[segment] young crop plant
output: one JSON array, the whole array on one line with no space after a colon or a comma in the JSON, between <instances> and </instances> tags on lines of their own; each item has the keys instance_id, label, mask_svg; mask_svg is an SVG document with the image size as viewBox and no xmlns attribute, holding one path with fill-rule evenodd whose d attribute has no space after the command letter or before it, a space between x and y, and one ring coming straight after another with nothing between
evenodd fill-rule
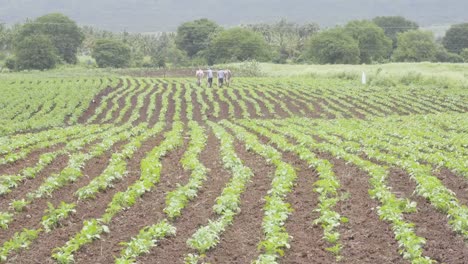
<instances>
[{"instance_id":1,"label":"young crop plant","mask_svg":"<svg viewBox=\"0 0 468 264\"><path fill-rule=\"evenodd\" d=\"M160 122L159 124L139 135L131 139L129 143L124 146L121 152L113 154L109 162L109 164L102 174L95 178L87 185L79 189L76 194L80 200L94 198L97 193L111 187L114 182L123 178L127 175L127 160L131 159L144 141L156 135L162 131L164 127ZM141 126L147 126L144 122Z\"/></svg>"},{"instance_id":2,"label":"young crop plant","mask_svg":"<svg viewBox=\"0 0 468 264\"><path fill-rule=\"evenodd\" d=\"M370 182L373 187L369 192L372 198L376 199L382 204L378 209L378 213L381 218L391 223L395 236L399 243L400 251L404 258L410 260L414 263L432 263L433 261L428 257L423 255L423 246L425 243L425 239L416 235L414 229L414 224L409 222L404 221L403 214L414 212L416 204L408 200L397 198L386 184L386 179L388 172L383 168L371 162L363 160L357 156L352 154L348 154L341 146L336 146L325 143L318 143L306 132L311 129L301 126L303 120L296 120L297 123L287 122L278 127L278 122L272 123L264 122L264 124L270 128L286 133L296 139L300 144L320 151L332 153L334 155L342 158L368 172L371 177Z\"/></svg>"},{"instance_id":3,"label":"young crop plant","mask_svg":"<svg viewBox=\"0 0 468 264\"><path fill-rule=\"evenodd\" d=\"M68 204L62 201L56 209L51 202L48 203L48 208L45 212L45 214L42 218L41 224L42 224L46 232L49 232L60 224L60 220L61 221L67 218L68 218L69 215L76 212L75 207L77 206L74 204Z\"/></svg>"},{"instance_id":4,"label":"young crop plant","mask_svg":"<svg viewBox=\"0 0 468 264\"><path fill-rule=\"evenodd\" d=\"M33 241L37 239L38 236L41 231L41 229L33 230L35 229L29 230L31 229L23 229L20 233L16 232L11 239L5 242L0 248L0 262L4 262L8 260L8 256L13 252L22 250L23 249L28 248Z\"/></svg>"},{"instance_id":5,"label":"young crop plant","mask_svg":"<svg viewBox=\"0 0 468 264\"><path fill-rule=\"evenodd\" d=\"M13 214L6 212L0 212L0 228L3 229L8 229L8 225L13 221Z\"/></svg>"},{"instance_id":6,"label":"young crop plant","mask_svg":"<svg viewBox=\"0 0 468 264\"><path fill-rule=\"evenodd\" d=\"M176 233L176 228L170 224L165 220L163 220L157 224L147 227L144 229L140 230L139 234L131 239L130 242L125 242L119 243L125 247L121 252L120 257L115 259L115 263L117 264L136 263L136 258L139 256L150 252L150 249L156 246L157 241L166 237L170 236L174 236Z\"/></svg>"},{"instance_id":7,"label":"young crop plant","mask_svg":"<svg viewBox=\"0 0 468 264\"><path fill-rule=\"evenodd\" d=\"M260 243L258 247L264 251L257 259L255 263L265 263L265 259L272 261L276 262L279 257L284 255L284 250L290 247L289 242L289 236L284 226L287 219L292 211L291 206L285 200L286 196L291 192L297 176L294 167L283 161L281 153L272 147L261 144L256 136L248 132L242 127L236 125L224 119L221 124L233 130L237 138L245 143L246 147L265 158L267 162L275 166L276 168L271 184L272 186L265 198L266 203L264 207L265 212L262 225L265 237Z\"/></svg>"},{"instance_id":8,"label":"young crop plant","mask_svg":"<svg viewBox=\"0 0 468 264\"><path fill-rule=\"evenodd\" d=\"M175 190L170 192L166 197L166 206L163 211L171 218L180 216L182 210L187 204L191 200L195 198L204 181L206 181L207 168L199 161L199 156L205 147L207 139L207 136L203 128L194 121L189 121L190 135L190 141L189 146L181 161L183 168L192 172L191 173L189 181L185 186L180 186Z\"/></svg>"},{"instance_id":9,"label":"young crop plant","mask_svg":"<svg viewBox=\"0 0 468 264\"><path fill-rule=\"evenodd\" d=\"M219 237L228 225L232 224L233 217L240 212L240 196L245 191L246 185L252 177L253 173L250 168L244 166L242 162L236 154L234 146L234 140L233 136L226 132L222 127L215 123L208 121L208 125L212 128L213 132L220 141L220 154L224 167L232 173L232 178L223 190L221 195L216 199L216 203L213 208L214 212L219 216L216 220L209 220L208 224L199 228L187 241L187 245L191 248L197 250L200 255L196 254L190 254L186 256L186 262L194 263L203 257L204 253L211 248L215 247L219 242Z\"/></svg>"},{"instance_id":10,"label":"young crop plant","mask_svg":"<svg viewBox=\"0 0 468 264\"><path fill-rule=\"evenodd\" d=\"M108 227L99 223L97 220L93 219L84 221L83 227L81 231L68 241L63 247L54 249L52 256L55 260L61 264L65 264L74 263L74 257L73 253L86 244L90 243L94 240L100 238L101 233L108 233L109 231Z\"/></svg>"},{"instance_id":11,"label":"young crop plant","mask_svg":"<svg viewBox=\"0 0 468 264\"><path fill-rule=\"evenodd\" d=\"M110 232L107 225L110 224L114 216L120 212L134 205L143 194L151 190L160 180L161 164L160 160L168 151L172 151L183 144L182 132L183 130L183 123L179 122L174 122L172 130L164 134L165 139L160 145L153 148L141 162L141 176L137 181L128 187L125 191L116 193L112 198L112 200L107 206L105 213L99 218L86 220L82 230L72 238L63 246L54 249L52 257L61 263L72 263L74 260L74 253L87 244L91 243L95 240L101 239L101 234ZM157 130L163 127L163 123L159 123L152 129ZM146 231L150 232L151 228Z\"/></svg>"},{"instance_id":12,"label":"young crop plant","mask_svg":"<svg viewBox=\"0 0 468 264\"><path fill-rule=\"evenodd\" d=\"M334 174L332 165L328 160L318 159L309 149L302 145L294 145L288 142L282 134L272 132L267 128L259 126L253 121L242 120L237 122L269 139L282 151L290 151L296 153L300 159L306 161L311 168L315 168L319 175L319 180L314 183L314 191L319 194L319 204L316 210L320 215L319 219L314 220L314 224L321 225L324 230L324 239L333 246L326 249L333 253L340 260L341 243L339 242L340 234L337 230L341 223L347 223L348 219L342 216L334 210L339 200L339 193L340 183Z\"/></svg>"}]
</instances>

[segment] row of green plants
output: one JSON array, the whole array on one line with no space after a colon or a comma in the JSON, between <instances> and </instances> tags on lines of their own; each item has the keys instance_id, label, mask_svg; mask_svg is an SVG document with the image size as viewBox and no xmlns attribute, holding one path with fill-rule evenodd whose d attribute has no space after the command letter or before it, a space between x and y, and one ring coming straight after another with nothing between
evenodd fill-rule
<instances>
[{"instance_id":1,"label":"row of green plants","mask_svg":"<svg viewBox=\"0 0 468 264\"><path fill-rule=\"evenodd\" d=\"M244 120L240 120L238 123L262 136L266 137L282 151L295 153L300 159L305 161L313 169L317 171L319 179L314 182L313 189L318 195L318 206L313 210L319 213L319 217L314 220L313 224L322 226L324 232L323 239L327 241L330 245L326 250L332 252L336 257L338 261L341 258L340 253L342 246L338 229L342 223L347 223L348 219L336 211L337 204L340 200L341 195L339 191L341 186L339 181L333 171L333 166L328 160L320 159L301 142L297 144L290 143L283 133L274 133L270 130L257 124L257 122ZM305 211L305 208L300 209Z\"/></svg>"},{"instance_id":2,"label":"row of green plants","mask_svg":"<svg viewBox=\"0 0 468 264\"><path fill-rule=\"evenodd\" d=\"M263 157L269 163L275 166L275 171L272 179L271 188L265 198L266 203L263 209L265 213L263 218L262 227L264 234L263 240L259 243L258 247L262 252L254 263L277 263L278 258L284 255L284 250L290 247L289 242L290 237L285 227L285 223L292 211L290 204L285 201L288 194L292 191L297 175L294 167L288 163L282 160L282 154L272 147L261 143L257 137L243 128L225 120L220 123L231 129L239 140L244 142L248 151L250 150Z\"/></svg>"},{"instance_id":3,"label":"row of green plants","mask_svg":"<svg viewBox=\"0 0 468 264\"><path fill-rule=\"evenodd\" d=\"M0 180L0 196L11 192L15 188L16 188L23 182L28 179L33 179L45 168L49 165L61 155L73 154L74 153L81 150L83 147L97 140L102 140L102 137L109 127L103 126L92 126L87 128L88 136L71 140L61 149L54 151L45 153L40 155L37 163L32 166L24 168L20 172L16 174L6 175L1 175Z\"/></svg>"},{"instance_id":4,"label":"row of green plants","mask_svg":"<svg viewBox=\"0 0 468 264\"><path fill-rule=\"evenodd\" d=\"M62 201L56 208L52 203L48 202L48 208L46 209L42 218L41 224L43 228L32 229L28 229L24 228L21 232L16 232L11 239L5 242L0 248L0 262L6 262L9 256L14 252L18 252L22 250L26 249L37 239L42 232L49 232L59 226L66 219L72 214L75 213L75 204L68 204Z\"/></svg>"},{"instance_id":5,"label":"row of green plants","mask_svg":"<svg viewBox=\"0 0 468 264\"><path fill-rule=\"evenodd\" d=\"M441 180L432 174L432 166L420 163L414 159L415 155L404 153L404 151L393 153L387 153L379 150L365 140L361 139L359 148L355 148L355 151L359 151L364 153L370 158L405 169L417 185L415 192L419 195L429 200L434 207L447 214L449 224L455 232L461 233L464 237L468 237L468 207L461 205L456 196L452 191L445 187ZM356 144L347 144L347 140L352 140L354 130L349 129L347 130L338 130L345 141L335 136L329 136L325 138L335 144L349 145L349 150ZM324 123L320 129L326 134L329 128ZM337 133L336 128L335 131L329 131L328 133ZM355 129L361 131L358 125ZM418 151L417 149L412 151Z\"/></svg>"},{"instance_id":6,"label":"row of green plants","mask_svg":"<svg viewBox=\"0 0 468 264\"><path fill-rule=\"evenodd\" d=\"M123 147L121 151L113 154L112 155L106 168L100 175L94 178L85 186L77 190L75 194L80 200L95 198L96 194L105 190L113 186L114 183L121 180L128 175L127 167L128 165L127 161L132 159L133 157L144 142L160 133L165 128L165 124L159 123L150 129L149 129L137 136L132 137L127 144Z\"/></svg>"},{"instance_id":7,"label":"row of green plants","mask_svg":"<svg viewBox=\"0 0 468 264\"><path fill-rule=\"evenodd\" d=\"M97 93L108 85L112 84L113 79L75 79L67 78L57 82L47 82L48 78L41 78L39 82L10 82L2 85L0 104L3 110L0 114L0 136L37 129L43 129L60 126L77 124L79 118L88 107Z\"/></svg>"},{"instance_id":8,"label":"row of green plants","mask_svg":"<svg viewBox=\"0 0 468 264\"><path fill-rule=\"evenodd\" d=\"M381 219L390 223L396 239L398 242L402 256L413 263L433 263L434 261L428 257L423 255L423 247L426 241L425 238L416 235L415 224L404 220L404 214L408 213L412 213L416 211L416 203L408 199L398 198L387 184L388 171L387 168L362 159L358 155L348 153L342 145L334 145L327 143L319 143L310 135L310 127L302 126L303 120L294 120L294 122L276 122L272 123L264 122L262 124L271 129L290 136L300 144L314 151L328 152L337 157L339 157L355 165L364 171L368 173L370 177L369 182L371 186L369 193L372 198L377 200L380 204L377 211ZM320 129L320 127L314 127L314 129Z\"/></svg>"},{"instance_id":9,"label":"row of green plants","mask_svg":"<svg viewBox=\"0 0 468 264\"><path fill-rule=\"evenodd\" d=\"M208 224L201 226L197 230L187 241L187 245L191 248L197 251L197 254L190 254L186 255L185 262L188 264L194 264L202 260L208 250L215 247L219 242L220 236L228 226L232 224L234 216L240 212L241 195L245 190L247 184L254 175L251 169L244 165L242 161L236 154L234 143L235 138L219 125L208 120L208 124L220 142L220 157L223 163L223 167L227 169L232 175L231 179L223 190L220 196L216 198L216 202L213 208L218 217L214 220L209 220Z\"/></svg>"}]
</instances>

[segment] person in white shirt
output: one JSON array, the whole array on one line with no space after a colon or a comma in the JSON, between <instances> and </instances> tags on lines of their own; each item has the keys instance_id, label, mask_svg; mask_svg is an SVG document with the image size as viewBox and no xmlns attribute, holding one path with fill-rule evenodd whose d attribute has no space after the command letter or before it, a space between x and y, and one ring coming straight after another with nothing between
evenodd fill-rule
<instances>
[{"instance_id":1,"label":"person in white shirt","mask_svg":"<svg viewBox=\"0 0 468 264\"><path fill-rule=\"evenodd\" d=\"M213 77L213 73L211 69L209 67L207 71L207 75L208 87L212 88L210 87L212 87Z\"/></svg>"},{"instance_id":2,"label":"person in white shirt","mask_svg":"<svg viewBox=\"0 0 468 264\"><path fill-rule=\"evenodd\" d=\"M197 82L197 84L200 88L202 80L204 76L204 74L203 69L202 71L200 67L196 72Z\"/></svg>"},{"instance_id":3,"label":"person in white shirt","mask_svg":"<svg viewBox=\"0 0 468 264\"><path fill-rule=\"evenodd\" d=\"M229 88L230 84L232 75L230 70L228 69L227 68L224 72L224 79L225 83Z\"/></svg>"},{"instance_id":4,"label":"person in white shirt","mask_svg":"<svg viewBox=\"0 0 468 264\"><path fill-rule=\"evenodd\" d=\"M225 74L224 70L221 70L221 69L217 71L218 81L218 87L220 87L220 89L223 85Z\"/></svg>"}]
</instances>

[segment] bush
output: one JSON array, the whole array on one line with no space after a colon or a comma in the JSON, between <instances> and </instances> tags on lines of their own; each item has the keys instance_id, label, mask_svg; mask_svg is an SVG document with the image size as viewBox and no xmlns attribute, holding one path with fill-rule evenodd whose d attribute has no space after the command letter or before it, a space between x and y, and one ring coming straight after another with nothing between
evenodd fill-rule
<instances>
[{"instance_id":1,"label":"bush","mask_svg":"<svg viewBox=\"0 0 468 264\"><path fill-rule=\"evenodd\" d=\"M16 51L15 49L16 57L16 69L23 70L35 69L40 70L50 69L54 68L59 60L57 53L57 51L52 42L47 36L43 35L34 35L32 36L23 38L20 42L16 43Z\"/></svg>"},{"instance_id":2,"label":"bush","mask_svg":"<svg viewBox=\"0 0 468 264\"><path fill-rule=\"evenodd\" d=\"M360 62L360 52L358 42L351 37L346 31L340 28L334 28L336 29L327 30L313 36L307 45L304 57L305 58L321 64L356 64Z\"/></svg>"},{"instance_id":3,"label":"bush","mask_svg":"<svg viewBox=\"0 0 468 264\"><path fill-rule=\"evenodd\" d=\"M464 48L466 49L463 49L460 55L462 58L464 62L468 63L468 48Z\"/></svg>"},{"instance_id":4,"label":"bush","mask_svg":"<svg viewBox=\"0 0 468 264\"><path fill-rule=\"evenodd\" d=\"M9 57L11 58L7 58L4 64L6 68L8 68L10 70L15 70L16 68L16 59L13 57Z\"/></svg>"},{"instance_id":5,"label":"bush","mask_svg":"<svg viewBox=\"0 0 468 264\"><path fill-rule=\"evenodd\" d=\"M92 57L95 58L96 62L100 68L104 68L108 67L119 68L127 67L131 61L131 51L129 47L121 41L117 40L107 39L102 39L97 41L92 52Z\"/></svg>"},{"instance_id":6,"label":"bush","mask_svg":"<svg viewBox=\"0 0 468 264\"><path fill-rule=\"evenodd\" d=\"M435 57L435 62L439 62L458 63L462 63L464 59L460 55L453 53L449 52L444 48L442 47L436 52Z\"/></svg>"}]
</instances>

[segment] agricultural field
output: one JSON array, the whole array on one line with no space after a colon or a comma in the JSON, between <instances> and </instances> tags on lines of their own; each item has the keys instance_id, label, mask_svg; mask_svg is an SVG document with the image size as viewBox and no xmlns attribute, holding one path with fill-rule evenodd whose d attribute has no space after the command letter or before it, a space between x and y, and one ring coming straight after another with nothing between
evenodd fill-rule
<instances>
[{"instance_id":1,"label":"agricultural field","mask_svg":"<svg viewBox=\"0 0 468 264\"><path fill-rule=\"evenodd\" d=\"M230 87L196 87L193 79L182 78L104 77L48 77L32 76L0 78L0 262L8 263L340 263L468 263L468 91L466 87L454 85L429 86L407 82L385 85L384 80L365 86L345 76L333 78L313 77L236 78Z\"/></svg>"}]
</instances>

